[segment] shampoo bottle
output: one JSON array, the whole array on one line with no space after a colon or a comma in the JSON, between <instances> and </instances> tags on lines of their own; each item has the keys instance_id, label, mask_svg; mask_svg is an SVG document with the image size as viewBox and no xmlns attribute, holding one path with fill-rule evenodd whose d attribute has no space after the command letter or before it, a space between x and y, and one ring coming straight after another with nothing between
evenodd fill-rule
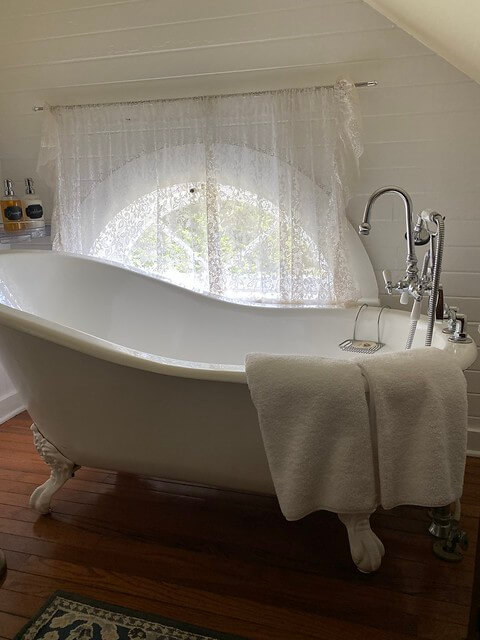
<instances>
[{"instance_id":1,"label":"shampoo bottle","mask_svg":"<svg viewBox=\"0 0 480 640\"><path fill-rule=\"evenodd\" d=\"M25 178L25 185L26 195L24 201L25 218L26 228L29 229L37 229L45 227L44 215L42 201L38 198L35 195L32 178Z\"/></svg>"},{"instance_id":2,"label":"shampoo bottle","mask_svg":"<svg viewBox=\"0 0 480 640\"><path fill-rule=\"evenodd\" d=\"M25 227L23 220L23 209L21 200L16 197L13 188L12 181L8 179L4 179L4 195L0 202L3 223L5 232L9 233L23 230Z\"/></svg>"}]
</instances>

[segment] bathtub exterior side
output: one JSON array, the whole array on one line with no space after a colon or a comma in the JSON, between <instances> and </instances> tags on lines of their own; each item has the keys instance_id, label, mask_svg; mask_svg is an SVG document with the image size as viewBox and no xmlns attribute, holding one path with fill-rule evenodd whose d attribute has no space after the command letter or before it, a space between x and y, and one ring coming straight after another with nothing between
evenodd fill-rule
<instances>
[{"instance_id":1,"label":"bathtub exterior side","mask_svg":"<svg viewBox=\"0 0 480 640\"><path fill-rule=\"evenodd\" d=\"M29 412L42 435L66 457L77 465L155 476L167 479L262 493L275 493L262 441L256 413L246 384L193 379L163 375L113 363L4 326L0 326L0 355Z\"/></svg>"}]
</instances>

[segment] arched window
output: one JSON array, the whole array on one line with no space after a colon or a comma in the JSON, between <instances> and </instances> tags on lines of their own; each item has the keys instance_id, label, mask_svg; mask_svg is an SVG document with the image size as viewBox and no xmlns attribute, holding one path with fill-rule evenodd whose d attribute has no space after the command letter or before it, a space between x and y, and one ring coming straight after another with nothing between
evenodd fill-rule
<instances>
[{"instance_id":1,"label":"arched window","mask_svg":"<svg viewBox=\"0 0 480 640\"><path fill-rule=\"evenodd\" d=\"M163 278L181 286L203 292L211 292L211 271L208 248L215 242L220 264L218 279L220 286L219 295L231 299L258 301L277 301L281 282L282 251L285 255L285 243L293 253L292 243L296 244L295 252L302 266L298 286L306 292L304 299L313 301L317 298L318 282L328 280L328 265L319 252L316 243L301 226L282 231L279 206L251 191L224 184L218 184L218 231L215 238L209 240L209 225L204 182L178 184L154 190L136 199L112 218L95 241L89 253L93 256L115 261L121 260L123 264ZM282 238L282 233L289 233L289 239Z\"/></svg>"}]
</instances>

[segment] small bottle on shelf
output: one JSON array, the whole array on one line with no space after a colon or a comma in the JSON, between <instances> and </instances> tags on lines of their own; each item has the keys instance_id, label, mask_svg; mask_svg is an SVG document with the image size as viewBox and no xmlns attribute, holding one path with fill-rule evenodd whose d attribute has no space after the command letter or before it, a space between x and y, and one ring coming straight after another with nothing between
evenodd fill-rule
<instances>
[{"instance_id":1,"label":"small bottle on shelf","mask_svg":"<svg viewBox=\"0 0 480 640\"><path fill-rule=\"evenodd\" d=\"M26 229L44 229L45 227L44 214L42 201L37 197L35 195L32 178L25 178L25 187L26 195L24 201L24 207L25 215L24 217Z\"/></svg>"},{"instance_id":2,"label":"small bottle on shelf","mask_svg":"<svg viewBox=\"0 0 480 640\"><path fill-rule=\"evenodd\" d=\"M4 195L0 202L3 223L5 232L9 233L13 232L17 232L25 229L25 224L23 220L23 209L22 202L14 193L12 182L10 179L4 179Z\"/></svg>"}]
</instances>

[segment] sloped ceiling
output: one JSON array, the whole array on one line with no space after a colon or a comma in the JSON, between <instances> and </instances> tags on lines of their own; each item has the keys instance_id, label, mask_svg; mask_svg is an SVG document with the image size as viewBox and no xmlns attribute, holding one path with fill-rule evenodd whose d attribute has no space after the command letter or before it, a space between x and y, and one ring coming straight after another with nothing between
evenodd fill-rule
<instances>
[{"instance_id":1,"label":"sloped ceiling","mask_svg":"<svg viewBox=\"0 0 480 640\"><path fill-rule=\"evenodd\" d=\"M480 83L480 0L364 0L370 5L400 27L476 81Z\"/></svg>"}]
</instances>

